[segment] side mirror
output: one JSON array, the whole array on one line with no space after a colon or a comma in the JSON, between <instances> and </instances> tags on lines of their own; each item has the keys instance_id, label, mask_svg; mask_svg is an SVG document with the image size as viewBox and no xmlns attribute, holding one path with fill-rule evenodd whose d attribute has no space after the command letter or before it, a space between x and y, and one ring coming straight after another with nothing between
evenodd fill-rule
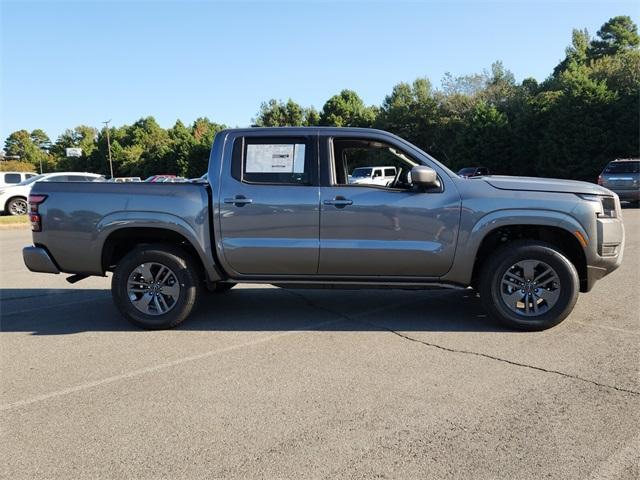
<instances>
[{"instance_id":1,"label":"side mirror","mask_svg":"<svg viewBox=\"0 0 640 480\"><path fill-rule=\"evenodd\" d=\"M437 173L433 168L425 166L420 165L412 168L410 172L412 184L426 189L436 188L440 188L440 182Z\"/></svg>"}]
</instances>

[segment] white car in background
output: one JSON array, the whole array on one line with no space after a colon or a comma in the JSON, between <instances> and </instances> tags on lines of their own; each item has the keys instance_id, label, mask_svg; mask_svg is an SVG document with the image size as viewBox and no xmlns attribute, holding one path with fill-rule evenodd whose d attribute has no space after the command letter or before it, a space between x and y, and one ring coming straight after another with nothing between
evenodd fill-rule
<instances>
[{"instance_id":1,"label":"white car in background","mask_svg":"<svg viewBox=\"0 0 640 480\"><path fill-rule=\"evenodd\" d=\"M37 175L36 173L30 172L26 172L8 171L6 172L0 172L0 188L16 185L24 181Z\"/></svg>"},{"instance_id":2,"label":"white car in background","mask_svg":"<svg viewBox=\"0 0 640 480\"><path fill-rule=\"evenodd\" d=\"M369 184L385 186L395 179L397 171L395 166L382 166L378 167L361 167L355 168L349 178L349 183L354 185L363 184Z\"/></svg>"},{"instance_id":3,"label":"white car in background","mask_svg":"<svg viewBox=\"0 0 640 480\"><path fill-rule=\"evenodd\" d=\"M38 175L32 177L16 185L0 188L0 211L12 215L23 215L28 213L28 205L27 200L32 187L37 182L68 182L105 181L104 177L101 175L83 172L57 172Z\"/></svg>"}]
</instances>

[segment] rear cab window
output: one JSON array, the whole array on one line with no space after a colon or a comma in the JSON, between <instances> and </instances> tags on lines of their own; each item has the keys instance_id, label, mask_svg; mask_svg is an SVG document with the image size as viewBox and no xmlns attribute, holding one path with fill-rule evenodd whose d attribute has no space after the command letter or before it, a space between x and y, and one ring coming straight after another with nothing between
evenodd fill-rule
<instances>
[{"instance_id":1,"label":"rear cab window","mask_svg":"<svg viewBox=\"0 0 640 480\"><path fill-rule=\"evenodd\" d=\"M311 185L316 183L316 171L313 150L313 142L307 137L240 137L235 140L232 159L232 177L241 182L250 184Z\"/></svg>"}]
</instances>

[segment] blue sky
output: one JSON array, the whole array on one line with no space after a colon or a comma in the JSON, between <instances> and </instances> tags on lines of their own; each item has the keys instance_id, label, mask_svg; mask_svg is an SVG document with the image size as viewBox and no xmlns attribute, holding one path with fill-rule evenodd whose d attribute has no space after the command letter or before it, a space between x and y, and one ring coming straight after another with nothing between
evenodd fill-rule
<instances>
[{"instance_id":1,"label":"blue sky","mask_svg":"<svg viewBox=\"0 0 640 480\"><path fill-rule=\"evenodd\" d=\"M232 126L248 126L262 102L272 98L291 99L320 109L327 98L345 88L355 89L367 104L379 104L396 83L426 76L437 86L446 71L457 75L487 70L493 61L501 59L519 80L531 76L542 81L562 57L570 41L572 28L587 28L592 35L611 16L626 14L638 22L639 2L522 1L502 2L471 1L407 2L197 2L141 1L136 3L117 1L38 2L1 0L1 32L0 141L14 130L43 128L53 140L65 129L82 123L99 127L108 118L116 125L130 123L143 116L153 115L163 127L170 127L178 118L188 124L201 115Z\"/></svg>"}]
</instances>

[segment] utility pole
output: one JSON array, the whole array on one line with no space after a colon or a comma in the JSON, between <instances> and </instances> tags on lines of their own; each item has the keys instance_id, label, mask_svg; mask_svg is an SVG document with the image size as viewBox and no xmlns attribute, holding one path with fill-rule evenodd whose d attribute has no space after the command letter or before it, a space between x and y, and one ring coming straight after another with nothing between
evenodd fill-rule
<instances>
[{"instance_id":1,"label":"utility pole","mask_svg":"<svg viewBox=\"0 0 640 480\"><path fill-rule=\"evenodd\" d=\"M108 153L110 168L111 179L113 179L114 175L113 174L113 168L111 152L110 140L109 125L110 121L111 123L111 119L109 120L101 123L105 124L107 136L108 148Z\"/></svg>"}]
</instances>

